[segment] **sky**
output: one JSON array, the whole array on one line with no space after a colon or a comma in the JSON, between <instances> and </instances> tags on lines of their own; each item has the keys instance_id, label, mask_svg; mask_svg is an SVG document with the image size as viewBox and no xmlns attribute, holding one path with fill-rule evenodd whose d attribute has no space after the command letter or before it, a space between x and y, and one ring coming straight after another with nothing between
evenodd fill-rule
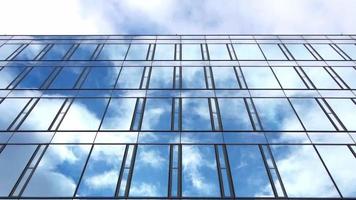
<instances>
[{"instance_id":1,"label":"sky","mask_svg":"<svg viewBox=\"0 0 356 200\"><path fill-rule=\"evenodd\" d=\"M233 0L139 0L108 0L104 1L82 0L2 0L0 4L0 34L175 34L202 33L206 34L213 33L324 33L356 33L356 26L352 23L356 17L354 10L356 6L356 1L352 0Z\"/></svg>"}]
</instances>

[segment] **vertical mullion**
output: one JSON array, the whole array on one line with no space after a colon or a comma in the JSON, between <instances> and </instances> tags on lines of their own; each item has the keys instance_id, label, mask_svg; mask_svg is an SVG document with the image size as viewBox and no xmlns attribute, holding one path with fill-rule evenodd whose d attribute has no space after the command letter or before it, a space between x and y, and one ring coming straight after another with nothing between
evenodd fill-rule
<instances>
[{"instance_id":1,"label":"vertical mullion","mask_svg":"<svg viewBox=\"0 0 356 200\"><path fill-rule=\"evenodd\" d=\"M319 152L314 144L312 145L318 156L318 157L322 163L324 168L328 174L336 189L340 197L343 198L342 194L339 189L330 172L322 158Z\"/></svg>"},{"instance_id":2,"label":"vertical mullion","mask_svg":"<svg viewBox=\"0 0 356 200\"><path fill-rule=\"evenodd\" d=\"M85 171L86 171L87 166L93 150L94 146L94 144L92 144L88 155L86 159L85 163L81 172L77 183L75 187L75 190L73 194L73 198L75 198L78 191L79 187L80 184Z\"/></svg>"},{"instance_id":3,"label":"vertical mullion","mask_svg":"<svg viewBox=\"0 0 356 200\"><path fill-rule=\"evenodd\" d=\"M265 167L265 169L267 173L270 183L271 186L274 194L274 197L278 197L279 196L273 180L272 174L271 174L269 165L268 165L264 150L263 149L261 145L261 144L258 145L260 153L262 157L263 162Z\"/></svg>"},{"instance_id":4,"label":"vertical mullion","mask_svg":"<svg viewBox=\"0 0 356 200\"><path fill-rule=\"evenodd\" d=\"M137 150L137 144L132 147L134 148L131 156L131 161L128 175L126 183L125 194L124 196L127 197L129 196L129 193L132 179L134 167L136 158Z\"/></svg>"},{"instance_id":5,"label":"vertical mullion","mask_svg":"<svg viewBox=\"0 0 356 200\"><path fill-rule=\"evenodd\" d=\"M225 195L223 181L221 170L220 161L218 150L217 148L218 148L216 144L214 146L215 153L216 165L216 166L218 174L218 177L220 189L220 195L221 197L225 197Z\"/></svg>"},{"instance_id":6,"label":"vertical mullion","mask_svg":"<svg viewBox=\"0 0 356 200\"><path fill-rule=\"evenodd\" d=\"M117 197L119 197L120 187L121 189L122 184L121 184L123 176L124 171L125 169L125 165L126 161L129 148L129 147L128 143L125 147L124 153L122 161L121 166L119 169L119 175L118 180L116 185L115 194L114 196Z\"/></svg>"}]
</instances>

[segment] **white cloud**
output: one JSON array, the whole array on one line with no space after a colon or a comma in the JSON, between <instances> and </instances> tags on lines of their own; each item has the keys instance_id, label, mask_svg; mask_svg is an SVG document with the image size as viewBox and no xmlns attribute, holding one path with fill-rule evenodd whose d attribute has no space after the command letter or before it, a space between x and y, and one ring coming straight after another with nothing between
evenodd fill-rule
<instances>
[{"instance_id":1,"label":"white cloud","mask_svg":"<svg viewBox=\"0 0 356 200\"><path fill-rule=\"evenodd\" d=\"M105 1L83 0L54 0L50 1L40 0L25 1L21 0L1 0L0 5L0 32L4 34L70 34L147 33L321 33L350 33L356 31L353 21L356 17L354 10L356 6L356 1L350 0L254 0L247 1L241 0L234 1L230 0L198 0L194 1L186 0L154 0L150 1L140 0L111 0Z\"/></svg>"},{"instance_id":2,"label":"white cloud","mask_svg":"<svg viewBox=\"0 0 356 200\"><path fill-rule=\"evenodd\" d=\"M111 170L109 171L105 171L104 173L98 174L97 174L86 179L85 180L86 185L87 185L91 188L100 189L113 188L111 187L117 183L117 178L118 171L116 170Z\"/></svg>"},{"instance_id":3,"label":"white cloud","mask_svg":"<svg viewBox=\"0 0 356 200\"><path fill-rule=\"evenodd\" d=\"M144 182L143 181L140 185L136 186L132 186L130 189L130 195L135 196L145 196L147 197L158 196L158 191L155 185L148 184Z\"/></svg>"},{"instance_id":4,"label":"white cloud","mask_svg":"<svg viewBox=\"0 0 356 200\"><path fill-rule=\"evenodd\" d=\"M146 164L154 168L158 168L162 167L167 160L162 157L159 153L159 152L152 150L146 150L141 152L140 161L141 161Z\"/></svg>"}]
</instances>

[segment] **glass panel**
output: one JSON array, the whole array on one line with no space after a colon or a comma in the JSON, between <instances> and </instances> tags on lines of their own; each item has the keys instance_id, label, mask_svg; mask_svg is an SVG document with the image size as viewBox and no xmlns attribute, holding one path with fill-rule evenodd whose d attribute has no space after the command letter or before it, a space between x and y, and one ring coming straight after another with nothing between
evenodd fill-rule
<instances>
[{"instance_id":1,"label":"glass panel","mask_svg":"<svg viewBox=\"0 0 356 200\"><path fill-rule=\"evenodd\" d=\"M347 146L330 146L332 145L322 146L320 144L317 148L321 156L327 167L338 187L344 197L356 197L356 174L353 172L356 168L356 160L350 150Z\"/></svg>"},{"instance_id":2,"label":"glass panel","mask_svg":"<svg viewBox=\"0 0 356 200\"><path fill-rule=\"evenodd\" d=\"M30 44L17 55L14 59L15 60L31 60L35 59L37 55L41 52L46 45L42 44Z\"/></svg>"},{"instance_id":3,"label":"glass panel","mask_svg":"<svg viewBox=\"0 0 356 200\"><path fill-rule=\"evenodd\" d=\"M22 172L25 168L27 164L35 150L37 146L35 145L7 145L3 150L0 155L0 196L7 197L10 193L13 187L16 183Z\"/></svg>"},{"instance_id":4,"label":"glass panel","mask_svg":"<svg viewBox=\"0 0 356 200\"><path fill-rule=\"evenodd\" d=\"M233 44L233 46L235 50L236 55L239 60L263 60L265 59L257 44Z\"/></svg>"},{"instance_id":5,"label":"glass panel","mask_svg":"<svg viewBox=\"0 0 356 200\"><path fill-rule=\"evenodd\" d=\"M72 55L70 59L71 60L90 60L96 49L97 48L97 44L80 44L79 46Z\"/></svg>"},{"instance_id":6,"label":"glass panel","mask_svg":"<svg viewBox=\"0 0 356 200\"><path fill-rule=\"evenodd\" d=\"M72 44L55 44L42 58L42 60L62 60L68 51L72 46Z\"/></svg>"},{"instance_id":7,"label":"glass panel","mask_svg":"<svg viewBox=\"0 0 356 200\"><path fill-rule=\"evenodd\" d=\"M248 87L249 88L253 89L254 88L280 88L280 87L275 77L270 68L266 67L241 67L242 70Z\"/></svg>"},{"instance_id":8,"label":"glass panel","mask_svg":"<svg viewBox=\"0 0 356 200\"><path fill-rule=\"evenodd\" d=\"M330 75L329 75L327 71L321 67L303 67L303 69L307 75L311 80L316 87L316 88L323 89L338 89L340 88Z\"/></svg>"},{"instance_id":9,"label":"glass panel","mask_svg":"<svg viewBox=\"0 0 356 200\"><path fill-rule=\"evenodd\" d=\"M209 54L210 59L213 60L231 60L230 57L226 44L208 44Z\"/></svg>"},{"instance_id":10,"label":"glass panel","mask_svg":"<svg viewBox=\"0 0 356 200\"><path fill-rule=\"evenodd\" d=\"M110 89L114 88L118 75L120 71L120 67L91 67L88 75L82 86L82 88L99 89Z\"/></svg>"},{"instance_id":11,"label":"glass panel","mask_svg":"<svg viewBox=\"0 0 356 200\"><path fill-rule=\"evenodd\" d=\"M231 173L233 180L234 185L235 195L239 197L274 197L273 193L263 160L258 146L254 145L246 145L234 146L230 145L227 147L230 163Z\"/></svg>"},{"instance_id":12,"label":"glass panel","mask_svg":"<svg viewBox=\"0 0 356 200\"><path fill-rule=\"evenodd\" d=\"M105 44L98 57L97 60L124 60L128 47L128 45L126 44Z\"/></svg>"},{"instance_id":13,"label":"glass panel","mask_svg":"<svg viewBox=\"0 0 356 200\"><path fill-rule=\"evenodd\" d=\"M338 194L331 180L321 162L312 146L306 145L272 145L271 148L283 183L285 187L287 193L289 197L310 197L308 198L317 197L321 198L324 197L338 197Z\"/></svg>"},{"instance_id":14,"label":"glass panel","mask_svg":"<svg viewBox=\"0 0 356 200\"><path fill-rule=\"evenodd\" d=\"M4 60L10 56L15 50L17 50L20 45L14 44L4 44L4 45L0 47L0 60Z\"/></svg>"},{"instance_id":15,"label":"glass panel","mask_svg":"<svg viewBox=\"0 0 356 200\"><path fill-rule=\"evenodd\" d=\"M136 102L136 98L112 98L106 112L106 113L103 119L102 125L100 129L103 130L129 130L131 125L131 121L133 116L133 114L135 107Z\"/></svg>"},{"instance_id":16,"label":"glass panel","mask_svg":"<svg viewBox=\"0 0 356 200\"><path fill-rule=\"evenodd\" d=\"M4 68L0 70L0 88L3 89L4 89L9 86L12 81L22 72L25 67L16 67L10 66L12 67L4 67Z\"/></svg>"},{"instance_id":17,"label":"glass panel","mask_svg":"<svg viewBox=\"0 0 356 200\"><path fill-rule=\"evenodd\" d=\"M254 98L253 100L255 104L256 108L264 130L304 130L300 123L292 108L287 99L278 98Z\"/></svg>"},{"instance_id":18,"label":"glass panel","mask_svg":"<svg viewBox=\"0 0 356 200\"><path fill-rule=\"evenodd\" d=\"M302 89L306 89L306 87L302 80L293 67L272 67L272 68L280 83L284 89L290 89L295 88Z\"/></svg>"},{"instance_id":19,"label":"glass panel","mask_svg":"<svg viewBox=\"0 0 356 200\"><path fill-rule=\"evenodd\" d=\"M182 193L184 197L216 197L220 196L218 176L217 177L217 172L215 156L214 147L209 145L210 146L200 146L196 145L194 146L188 145L182 146Z\"/></svg>"},{"instance_id":20,"label":"glass panel","mask_svg":"<svg viewBox=\"0 0 356 200\"><path fill-rule=\"evenodd\" d=\"M128 54L126 58L126 60L146 60L146 58L149 44L131 44L129 48Z\"/></svg>"},{"instance_id":21,"label":"glass panel","mask_svg":"<svg viewBox=\"0 0 356 200\"><path fill-rule=\"evenodd\" d=\"M333 69L342 79L350 88L355 89L356 89L356 81L355 76L356 78L356 72L355 68L351 67L333 67Z\"/></svg>"},{"instance_id":22,"label":"glass panel","mask_svg":"<svg viewBox=\"0 0 356 200\"><path fill-rule=\"evenodd\" d=\"M172 103L172 99L170 98L162 98L158 99L158 98L154 99L150 98L152 99L147 99L146 102L143 118L141 130L170 130L171 128L171 119Z\"/></svg>"},{"instance_id":23,"label":"glass panel","mask_svg":"<svg viewBox=\"0 0 356 200\"><path fill-rule=\"evenodd\" d=\"M39 89L42 85L48 78L48 77L52 71L53 71L54 67L34 67L26 76L17 86L16 88L21 89Z\"/></svg>"},{"instance_id":24,"label":"glass panel","mask_svg":"<svg viewBox=\"0 0 356 200\"><path fill-rule=\"evenodd\" d=\"M58 130L97 130L101 121L108 99L106 98L76 98L71 105Z\"/></svg>"},{"instance_id":25,"label":"glass panel","mask_svg":"<svg viewBox=\"0 0 356 200\"><path fill-rule=\"evenodd\" d=\"M154 59L155 60L174 60L175 49L175 45L173 44L156 44Z\"/></svg>"},{"instance_id":26,"label":"glass panel","mask_svg":"<svg viewBox=\"0 0 356 200\"><path fill-rule=\"evenodd\" d=\"M356 105L349 99L328 99L327 101L330 105L338 117L348 130L356 130L356 114L355 116L356 110Z\"/></svg>"},{"instance_id":27,"label":"glass panel","mask_svg":"<svg viewBox=\"0 0 356 200\"><path fill-rule=\"evenodd\" d=\"M335 129L325 114L316 101L317 100L311 99L291 99L291 102L296 111L299 116L300 119L304 125L307 130L335 130Z\"/></svg>"},{"instance_id":28,"label":"glass panel","mask_svg":"<svg viewBox=\"0 0 356 200\"><path fill-rule=\"evenodd\" d=\"M183 130L210 130L212 129L210 119L210 110L209 108L208 99L202 98L185 98L187 99L182 99L182 124Z\"/></svg>"},{"instance_id":29,"label":"glass panel","mask_svg":"<svg viewBox=\"0 0 356 200\"><path fill-rule=\"evenodd\" d=\"M286 56L284 54L280 48L277 44L260 44L260 46L267 60L287 60Z\"/></svg>"},{"instance_id":30,"label":"glass panel","mask_svg":"<svg viewBox=\"0 0 356 200\"><path fill-rule=\"evenodd\" d=\"M356 45L354 44L338 44L338 45L352 60L356 60Z\"/></svg>"},{"instance_id":31,"label":"glass panel","mask_svg":"<svg viewBox=\"0 0 356 200\"><path fill-rule=\"evenodd\" d=\"M296 60L315 60L314 56L310 53L308 49L302 44L287 44L286 47L287 47L289 51L293 56Z\"/></svg>"},{"instance_id":32,"label":"glass panel","mask_svg":"<svg viewBox=\"0 0 356 200\"><path fill-rule=\"evenodd\" d=\"M48 130L53 120L56 116L64 101L64 99L40 99L38 103L36 105L32 110L20 127L19 129L22 130Z\"/></svg>"},{"instance_id":33,"label":"glass panel","mask_svg":"<svg viewBox=\"0 0 356 200\"><path fill-rule=\"evenodd\" d=\"M231 98L219 98L218 100L223 128L225 130L252 130L251 122L243 99Z\"/></svg>"},{"instance_id":34,"label":"glass panel","mask_svg":"<svg viewBox=\"0 0 356 200\"><path fill-rule=\"evenodd\" d=\"M206 84L205 80L204 69L203 67L182 67L182 87L185 88L202 88L200 89L206 88Z\"/></svg>"},{"instance_id":35,"label":"glass panel","mask_svg":"<svg viewBox=\"0 0 356 200\"><path fill-rule=\"evenodd\" d=\"M90 149L90 145L50 145L41 160L29 182L22 196L29 197L72 197L74 194L76 186L78 182Z\"/></svg>"},{"instance_id":36,"label":"glass panel","mask_svg":"<svg viewBox=\"0 0 356 200\"><path fill-rule=\"evenodd\" d=\"M5 100L0 103L0 111L1 115L0 120L0 129L2 130L6 130L15 119L25 106L28 102L30 100L25 98L19 99L14 99L6 98Z\"/></svg>"},{"instance_id":37,"label":"glass panel","mask_svg":"<svg viewBox=\"0 0 356 200\"><path fill-rule=\"evenodd\" d=\"M150 80L149 84L149 88L162 88L166 89L173 88L173 67L152 67Z\"/></svg>"},{"instance_id":38,"label":"glass panel","mask_svg":"<svg viewBox=\"0 0 356 200\"><path fill-rule=\"evenodd\" d=\"M116 88L125 88L136 89L140 87L142 74L144 68L142 67L122 67L121 73L120 73Z\"/></svg>"},{"instance_id":39,"label":"glass panel","mask_svg":"<svg viewBox=\"0 0 356 200\"><path fill-rule=\"evenodd\" d=\"M138 147L134 170L130 189L129 196L134 197L163 197L167 196L168 186L168 176L169 150L168 145L143 145Z\"/></svg>"},{"instance_id":40,"label":"glass panel","mask_svg":"<svg viewBox=\"0 0 356 200\"><path fill-rule=\"evenodd\" d=\"M201 48L200 44L182 44L182 60L202 60L202 57Z\"/></svg>"},{"instance_id":41,"label":"glass panel","mask_svg":"<svg viewBox=\"0 0 356 200\"><path fill-rule=\"evenodd\" d=\"M113 197L115 193L117 183L120 169L125 149L125 145L96 145L93 149L91 155L80 183L78 188L77 197L92 196L98 196Z\"/></svg>"},{"instance_id":42,"label":"glass panel","mask_svg":"<svg viewBox=\"0 0 356 200\"><path fill-rule=\"evenodd\" d=\"M324 60L345 60L328 44L312 44L312 46L317 52Z\"/></svg>"},{"instance_id":43,"label":"glass panel","mask_svg":"<svg viewBox=\"0 0 356 200\"><path fill-rule=\"evenodd\" d=\"M59 73L53 81L49 87L51 89L72 89L75 85L84 68L82 67L63 67Z\"/></svg>"},{"instance_id":44,"label":"glass panel","mask_svg":"<svg viewBox=\"0 0 356 200\"><path fill-rule=\"evenodd\" d=\"M239 85L237 81L238 81L233 67L212 67L212 70L214 78L215 88L221 89L228 88L239 88Z\"/></svg>"}]
</instances>

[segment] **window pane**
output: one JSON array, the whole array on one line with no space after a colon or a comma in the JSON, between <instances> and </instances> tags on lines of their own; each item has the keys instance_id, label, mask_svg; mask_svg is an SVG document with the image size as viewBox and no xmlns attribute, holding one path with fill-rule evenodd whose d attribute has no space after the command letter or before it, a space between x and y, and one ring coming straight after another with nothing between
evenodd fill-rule
<instances>
[{"instance_id":1,"label":"window pane","mask_svg":"<svg viewBox=\"0 0 356 200\"><path fill-rule=\"evenodd\" d=\"M174 60L175 49L175 45L173 44L156 44L154 59L155 60Z\"/></svg>"},{"instance_id":2,"label":"window pane","mask_svg":"<svg viewBox=\"0 0 356 200\"><path fill-rule=\"evenodd\" d=\"M338 117L348 130L356 130L356 114L355 116L356 110L356 105L349 99L328 99L327 101L330 105Z\"/></svg>"},{"instance_id":3,"label":"window pane","mask_svg":"<svg viewBox=\"0 0 356 200\"><path fill-rule=\"evenodd\" d=\"M356 45L354 44L338 44L338 45L352 60L356 60Z\"/></svg>"},{"instance_id":4,"label":"window pane","mask_svg":"<svg viewBox=\"0 0 356 200\"><path fill-rule=\"evenodd\" d=\"M6 130L15 119L25 106L28 103L29 99L25 98L18 99L12 98L14 99L8 98L5 99L5 100L0 103L0 111L1 115L0 120L0 129L2 130Z\"/></svg>"},{"instance_id":5,"label":"window pane","mask_svg":"<svg viewBox=\"0 0 356 200\"><path fill-rule=\"evenodd\" d=\"M80 184L76 195L77 197L92 196L98 196L113 197L114 196L119 174L120 169L125 149L125 145L98 145L94 146Z\"/></svg>"},{"instance_id":6,"label":"window pane","mask_svg":"<svg viewBox=\"0 0 356 200\"><path fill-rule=\"evenodd\" d=\"M182 44L182 60L202 60L202 57L201 48L200 44Z\"/></svg>"},{"instance_id":7,"label":"window pane","mask_svg":"<svg viewBox=\"0 0 356 200\"><path fill-rule=\"evenodd\" d=\"M75 189L82 171L87 157L90 149L90 145L50 145L41 160L29 182L22 196L29 197L73 197Z\"/></svg>"},{"instance_id":8,"label":"window pane","mask_svg":"<svg viewBox=\"0 0 356 200\"><path fill-rule=\"evenodd\" d=\"M283 88L286 89L292 89L296 88L301 89L306 89L306 87L305 85L293 67L272 67L274 72Z\"/></svg>"},{"instance_id":9,"label":"window pane","mask_svg":"<svg viewBox=\"0 0 356 200\"><path fill-rule=\"evenodd\" d=\"M3 89L4 89L9 86L12 81L15 80L18 75L23 71L25 67L16 67L10 66L12 67L5 67L0 70L0 88Z\"/></svg>"},{"instance_id":10,"label":"window pane","mask_svg":"<svg viewBox=\"0 0 356 200\"><path fill-rule=\"evenodd\" d=\"M289 197L338 197L338 194L331 180L321 162L312 146L306 145L272 145L271 148L283 183L285 187L287 193Z\"/></svg>"},{"instance_id":11,"label":"window pane","mask_svg":"<svg viewBox=\"0 0 356 200\"><path fill-rule=\"evenodd\" d=\"M225 44L208 44L209 54L210 59L213 60L231 60L229 54L227 47Z\"/></svg>"},{"instance_id":12,"label":"window pane","mask_svg":"<svg viewBox=\"0 0 356 200\"><path fill-rule=\"evenodd\" d=\"M89 60L91 59L93 54L97 47L97 44L80 44L79 46L72 55L70 59L71 60Z\"/></svg>"},{"instance_id":13,"label":"window pane","mask_svg":"<svg viewBox=\"0 0 356 200\"><path fill-rule=\"evenodd\" d=\"M19 129L22 130L48 130L48 129L52 123L53 120L57 114L64 101L64 99L40 99L38 103L36 105L32 110L20 127Z\"/></svg>"},{"instance_id":14,"label":"window pane","mask_svg":"<svg viewBox=\"0 0 356 200\"><path fill-rule=\"evenodd\" d=\"M17 50L20 45L16 44L4 44L4 45L0 47L0 60L4 60L8 58L15 50Z\"/></svg>"},{"instance_id":15,"label":"window pane","mask_svg":"<svg viewBox=\"0 0 356 200\"><path fill-rule=\"evenodd\" d=\"M46 45L40 44L30 44L17 55L14 59L15 60L31 60L35 59L37 55L41 52Z\"/></svg>"},{"instance_id":16,"label":"window pane","mask_svg":"<svg viewBox=\"0 0 356 200\"><path fill-rule=\"evenodd\" d=\"M54 67L34 67L26 76L17 86L16 88L23 89L39 89L42 85L48 78L50 74L53 71Z\"/></svg>"},{"instance_id":17,"label":"window pane","mask_svg":"<svg viewBox=\"0 0 356 200\"><path fill-rule=\"evenodd\" d=\"M287 44L286 47L287 47L289 51L293 56L296 60L315 60L314 56L310 53L308 49L302 44Z\"/></svg>"},{"instance_id":18,"label":"window pane","mask_svg":"<svg viewBox=\"0 0 356 200\"><path fill-rule=\"evenodd\" d=\"M119 67L105 67L101 66L103 67L91 67L88 75L82 86L82 88L99 89L110 89L114 88L120 69Z\"/></svg>"},{"instance_id":19,"label":"window pane","mask_svg":"<svg viewBox=\"0 0 356 200\"><path fill-rule=\"evenodd\" d=\"M242 70L247 84L248 88L254 89L255 88L280 88L280 87L275 77L270 68L266 67L241 67Z\"/></svg>"},{"instance_id":20,"label":"window pane","mask_svg":"<svg viewBox=\"0 0 356 200\"><path fill-rule=\"evenodd\" d=\"M170 130L171 128L171 119L172 103L172 99L168 98L159 98L161 99L155 98L157 99L147 99L146 102L145 109L143 117L142 126L141 130Z\"/></svg>"},{"instance_id":21,"label":"window pane","mask_svg":"<svg viewBox=\"0 0 356 200\"><path fill-rule=\"evenodd\" d=\"M356 72L355 68L351 67L333 67L333 69L343 80L351 89L356 89L356 81L355 76L356 78Z\"/></svg>"},{"instance_id":22,"label":"window pane","mask_svg":"<svg viewBox=\"0 0 356 200\"><path fill-rule=\"evenodd\" d=\"M72 89L75 85L84 68L82 67L63 67L59 73L56 77L51 84L49 88L52 89Z\"/></svg>"},{"instance_id":23,"label":"window pane","mask_svg":"<svg viewBox=\"0 0 356 200\"><path fill-rule=\"evenodd\" d=\"M212 67L212 70L214 78L215 87L219 89L232 88L239 88L236 75L233 67Z\"/></svg>"},{"instance_id":24,"label":"window pane","mask_svg":"<svg viewBox=\"0 0 356 200\"><path fill-rule=\"evenodd\" d=\"M130 189L129 196L134 197L163 197L167 196L168 186L168 178L169 150L168 145L142 145L138 147L134 170Z\"/></svg>"},{"instance_id":25,"label":"window pane","mask_svg":"<svg viewBox=\"0 0 356 200\"><path fill-rule=\"evenodd\" d=\"M133 113L135 108L136 98L112 98L108 107L102 123L101 130L129 130L131 125L131 121L133 116Z\"/></svg>"},{"instance_id":26,"label":"window pane","mask_svg":"<svg viewBox=\"0 0 356 200\"><path fill-rule=\"evenodd\" d=\"M116 88L124 88L137 89L140 87L142 74L144 68L142 67L122 67L121 73L120 73Z\"/></svg>"},{"instance_id":27,"label":"window pane","mask_svg":"<svg viewBox=\"0 0 356 200\"><path fill-rule=\"evenodd\" d=\"M311 80L316 87L316 88L323 89L338 89L340 88L330 75L329 75L327 71L321 67L303 67L303 69L307 75Z\"/></svg>"},{"instance_id":28,"label":"window pane","mask_svg":"<svg viewBox=\"0 0 356 200\"><path fill-rule=\"evenodd\" d=\"M42 58L42 60L62 60L68 51L72 46L72 44L55 44Z\"/></svg>"},{"instance_id":29,"label":"window pane","mask_svg":"<svg viewBox=\"0 0 356 200\"><path fill-rule=\"evenodd\" d=\"M252 130L252 128L249 116L243 99L231 98L219 98L218 102L221 115L222 123L224 131L225 130Z\"/></svg>"},{"instance_id":30,"label":"window pane","mask_svg":"<svg viewBox=\"0 0 356 200\"><path fill-rule=\"evenodd\" d=\"M304 130L300 123L291 106L286 99L278 98L254 98L253 100L255 104L256 108L264 130Z\"/></svg>"},{"instance_id":31,"label":"window pane","mask_svg":"<svg viewBox=\"0 0 356 200\"><path fill-rule=\"evenodd\" d=\"M107 103L107 98L79 98L74 100L72 104L64 118L58 130L97 130L98 128Z\"/></svg>"},{"instance_id":32,"label":"window pane","mask_svg":"<svg viewBox=\"0 0 356 200\"><path fill-rule=\"evenodd\" d=\"M184 197L216 197L220 196L219 185L216 166L215 154L213 146L202 146L204 145L199 146L197 145L193 146L189 145L182 146L182 191Z\"/></svg>"},{"instance_id":33,"label":"window pane","mask_svg":"<svg viewBox=\"0 0 356 200\"><path fill-rule=\"evenodd\" d=\"M150 80L149 87L150 88L163 88L167 89L169 88L173 88L173 67L152 67Z\"/></svg>"},{"instance_id":34,"label":"window pane","mask_svg":"<svg viewBox=\"0 0 356 200\"><path fill-rule=\"evenodd\" d=\"M316 101L317 100L311 99L298 99L294 98L296 99L291 99L291 102L296 111L299 116L299 117L307 130L335 130L335 129L325 114Z\"/></svg>"},{"instance_id":35,"label":"window pane","mask_svg":"<svg viewBox=\"0 0 356 200\"><path fill-rule=\"evenodd\" d=\"M129 48L128 54L126 58L126 60L146 60L146 58L149 44L131 44Z\"/></svg>"},{"instance_id":36,"label":"window pane","mask_svg":"<svg viewBox=\"0 0 356 200\"><path fill-rule=\"evenodd\" d=\"M287 60L286 56L284 54L280 48L277 44L260 44L260 46L267 60Z\"/></svg>"},{"instance_id":37,"label":"window pane","mask_svg":"<svg viewBox=\"0 0 356 200\"><path fill-rule=\"evenodd\" d=\"M182 100L182 124L183 130L210 130L212 129L210 119L210 112L208 103L208 99L200 98L187 98Z\"/></svg>"},{"instance_id":38,"label":"window pane","mask_svg":"<svg viewBox=\"0 0 356 200\"><path fill-rule=\"evenodd\" d=\"M253 44L233 44L234 49L238 59L241 60L263 60L265 59L263 55L258 46L259 45Z\"/></svg>"},{"instance_id":39,"label":"window pane","mask_svg":"<svg viewBox=\"0 0 356 200\"><path fill-rule=\"evenodd\" d=\"M98 57L97 60L124 60L128 47L128 45L124 44L105 44Z\"/></svg>"},{"instance_id":40,"label":"window pane","mask_svg":"<svg viewBox=\"0 0 356 200\"><path fill-rule=\"evenodd\" d=\"M0 154L0 196L7 197L10 193L13 187L20 176L22 172L25 168L36 148L36 145L7 145Z\"/></svg>"},{"instance_id":41,"label":"window pane","mask_svg":"<svg viewBox=\"0 0 356 200\"><path fill-rule=\"evenodd\" d=\"M204 72L204 68L202 67L182 67L182 87L185 88L199 88L203 89L206 88L205 77Z\"/></svg>"},{"instance_id":42,"label":"window pane","mask_svg":"<svg viewBox=\"0 0 356 200\"><path fill-rule=\"evenodd\" d=\"M323 59L328 60L345 60L328 44L313 44L312 46Z\"/></svg>"},{"instance_id":43,"label":"window pane","mask_svg":"<svg viewBox=\"0 0 356 200\"><path fill-rule=\"evenodd\" d=\"M244 145L236 146L229 145L227 148L233 180L235 195L239 197L274 197L273 193L263 160L258 146L253 145Z\"/></svg>"},{"instance_id":44,"label":"window pane","mask_svg":"<svg viewBox=\"0 0 356 200\"><path fill-rule=\"evenodd\" d=\"M321 156L338 187L344 197L356 197L356 174L353 172L356 168L356 160L350 150L347 146L333 146L329 145L323 146L319 145L317 148Z\"/></svg>"}]
</instances>

